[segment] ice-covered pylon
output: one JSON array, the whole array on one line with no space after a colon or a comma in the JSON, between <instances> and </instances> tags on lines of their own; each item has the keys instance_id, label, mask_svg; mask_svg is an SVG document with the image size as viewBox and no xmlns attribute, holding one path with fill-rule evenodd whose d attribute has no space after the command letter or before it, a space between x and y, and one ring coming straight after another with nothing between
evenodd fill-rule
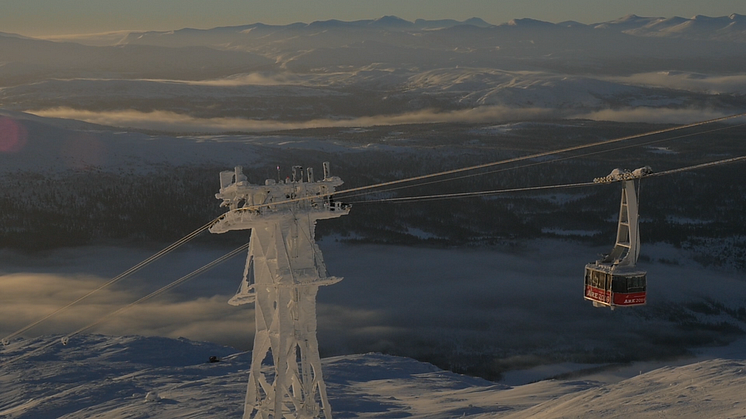
<instances>
[{"instance_id":1,"label":"ice-covered pylon","mask_svg":"<svg viewBox=\"0 0 746 419\"><path fill-rule=\"evenodd\" d=\"M332 418L322 374L316 332L316 297L319 286L333 284L343 279L328 276L321 252L314 239L315 223L320 219L336 218L349 213L350 207L333 201L332 194L343 181L338 177L330 175L328 163L324 163L324 178L316 182L311 167L305 171L299 166L293 167L293 176L284 181L266 180L264 185L249 184L240 166L233 171L220 172L221 188L217 196L229 210L209 229L213 233L251 229L250 244L243 281L238 293L228 303L236 305L254 302L256 330L250 374L245 403L244 418ZM263 365L271 357L271 363Z\"/></svg>"}]
</instances>

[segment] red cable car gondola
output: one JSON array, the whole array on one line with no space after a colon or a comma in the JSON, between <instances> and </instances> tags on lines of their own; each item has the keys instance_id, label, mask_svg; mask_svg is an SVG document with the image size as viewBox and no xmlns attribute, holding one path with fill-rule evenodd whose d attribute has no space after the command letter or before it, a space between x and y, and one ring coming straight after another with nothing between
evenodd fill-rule
<instances>
[{"instance_id":1,"label":"red cable car gondola","mask_svg":"<svg viewBox=\"0 0 746 419\"><path fill-rule=\"evenodd\" d=\"M587 264L585 268L585 289L584 298L593 302L594 307L622 307L646 305L646 273L636 268L637 259L639 255L640 245L637 195L635 189L635 180L653 171L648 167L643 167L632 172L616 169L609 175L603 178L593 179L599 183L609 183L619 181L623 183L616 243L611 252L595 262Z\"/></svg>"}]
</instances>

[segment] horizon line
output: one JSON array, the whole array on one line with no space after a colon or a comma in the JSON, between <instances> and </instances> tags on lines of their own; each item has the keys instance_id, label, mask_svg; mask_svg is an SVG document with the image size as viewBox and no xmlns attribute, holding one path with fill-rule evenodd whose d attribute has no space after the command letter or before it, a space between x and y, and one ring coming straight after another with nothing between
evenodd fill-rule
<instances>
[{"instance_id":1,"label":"horizon line","mask_svg":"<svg viewBox=\"0 0 746 419\"><path fill-rule=\"evenodd\" d=\"M418 22L430 22L453 21L463 24L469 25L468 20L480 20L491 27L507 26L516 21L527 20L557 25L564 23L576 23L586 26L591 26L624 20L630 18L673 19L678 18L692 20L700 17L713 19L724 18L731 18L735 16L746 16L736 13L719 16L696 15L688 18L680 16L643 16L632 13L628 14L612 20L589 23L584 23L574 20L566 20L555 22L528 17L514 18L497 24L489 22L483 18L475 16L462 20L451 18L430 19L418 18L411 20L401 18L395 15L385 15L375 18L347 20L332 18L324 20L316 20L309 22L298 21L284 24L275 24L258 21L244 24L203 27L186 26L176 29L117 29L109 31L102 31L67 33L44 35L28 35L10 32L0 32L0 35L46 40L82 37L89 36L109 36L123 34L157 32L173 32L187 30L209 31L214 29L231 28L260 25L271 27L284 27L296 25L309 25L321 23L336 22L349 24L367 22L372 23L387 18L393 18L414 25Z\"/></svg>"}]
</instances>

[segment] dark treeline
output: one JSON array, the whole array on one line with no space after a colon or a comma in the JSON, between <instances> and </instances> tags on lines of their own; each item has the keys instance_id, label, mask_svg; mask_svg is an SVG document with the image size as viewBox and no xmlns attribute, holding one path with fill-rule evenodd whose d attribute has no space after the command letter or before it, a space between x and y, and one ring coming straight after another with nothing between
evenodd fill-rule
<instances>
[{"instance_id":1,"label":"dark treeline","mask_svg":"<svg viewBox=\"0 0 746 419\"><path fill-rule=\"evenodd\" d=\"M382 198L442 194L580 182L606 175L615 167L634 169L646 164L659 171L737 155L746 148L736 134L721 134L714 142L695 137L676 143L676 153L661 152L642 146L628 150L567 159L565 155L554 156L555 161L530 160L469 173L478 176L455 175L416 183L411 187L372 190L368 195L340 194L338 199L354 203L351 215L318 224L317 234L355 242L437 246L502 245L526 238L561 237L598 244L613 243L621 187L617 184L581 188L502 194L493 196L398 203L375 202ZM219 187L218 172L232 168L208 165L152 169L151 173L113 173L95 169L48 174L36 172L11 173L4 177L0 206L0 246L30 250L108 242L170 242L180 238L223 212L214 196ZM644 242L665 242L697 250L701 263L746 268L746 187L741 180L744 165L735 164L643 180L641 187L641 228ZM262 183L267 177L277 178L276 165L281 165L284 177L294 164L316 167L319 174L322 161L331 160L333 173L345 181L344 189L484 163L542 151L556 128L546 124L522 129L520 136L496 137L487 131L465 134L462 126L454 132L440 132L414 127L408 133L414 140L405 147L372 147L361 152L329 153L294 150L281 154L275 149L267 151L266 164L244 168L251 183ZM583 136L565 126L563 136L551 138L553 149L610 136L622 136L634 131L625 124L612 131L583 131ZM378 131L358 135L323 133L340 141L387 143ZM245 240L245 235L206 239L217 242Z\"/></svg>"}]
</instances>

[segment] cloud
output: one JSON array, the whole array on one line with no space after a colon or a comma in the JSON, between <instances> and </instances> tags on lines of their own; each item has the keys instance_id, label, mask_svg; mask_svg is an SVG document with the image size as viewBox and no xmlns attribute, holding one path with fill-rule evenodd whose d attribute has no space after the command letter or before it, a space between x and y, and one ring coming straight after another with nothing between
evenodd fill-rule
<instances>
[{"instance_id":1,"label":"cloud","mask_svg":"<svg viewBox=\"0 0 746 419\"><path fill-rule=\"evenodd\" d=\"M452 111L424 110L392 115L378 115L344 119L315 119L303 121L258 120L230 117L200 118L168 111L143 112L132 110L110 111L97 111L83 110L64 107L25 111L43 117L69 119L115 127L181 133L259 132L316 128L343 128L432 123L500 123L519 120L530 120L560 118L572 118L605 121L663 123L691 123L726 116L732 113L710 109L635 107L615 109L603 109L594 111L571 113L567 110L560 110L548 108L514 108L503 106L483 106L474 108Z\"/></svg>"},{"instance_id":2,"label":"cloud","mask_svg":"<svg viewBox=\"0 0 746 419\"><path fill-rule=\"evenodd\" d=\"M297 122L291 121L255 120L236 118L198 118L169 111L142 112L133 110L111 111L94 111L73 109L65 107L25 111L29 113L44 117L71 119L115 127L173 132L212 133L246 131L252 132L327 127L362 127L366 126L453 122L462 123L473 123L496 122L526 119L549 118L557 113L552 109L529 108L514 109L500 106L485 106L471 109L443 112L426 110L394 115L380 115L347 119L317 119Z\"/></svg>"},{"instance_id":3,"label":"cloud","mask_svg":"<svg viewBox=\"0 0 746 419\"><path fill-rule=\"evenodd\" d=\"M57 42L72 42L92 46L112 46L116 45L127 37L132 31L124 30L119 31L114 31L98 33L80 34L53 35L43 36L39 36L36 38Z\"/></svg>"},{"instance_id":4,"label":"cloud","mask_svg":"<svg viewBox=\"0 0 746 419\"><path fill-rule=\"evenodd\" d=\"M299 77L289 73L284 73L267 75L258 73L246 73L244 74L239 74L224 78L217 79L188 81L166 80L170 83L181 83L190 85L224 87L253 86L276 86L289 85L302 86L317 85L320 83L312 83L313 79L309 80L309 77ZM322 84L328 84L327 81Z\"/></svg>"},{"instance_id":5,"label":"cloud","mask_svg":"<svg viewBox=\"0 0 746 419\"><path fill-rule=\"evenodd\" d=\"M712 110L685 108L675 109L665 108L635 107L633 108L607 109L581 114L575 115L575 118L602 121L631 122L665 123L678 124L688 124L723 117L732 114L727 112Z\"/></svg>"},{"instance_id":6,"label":"cloud","mask_svg":"<svg viewBox=\"0 0 746 419\"><path fill-rule=\"evenodd\" d=\"M187 337L194 340L216 342L243 349L250 348L254 333L254 323L253 310L228 306L227 301L231 296L219 295L206 297L198 297L185 301L180 301L174 298L167 298L142 304L115 317L96 328L97 332L114 335L141 334L173 337Z\"/></svg>"},{"instance_id":7,"label":"cloud","mask_svg":"<svg viewBox=\"0 0 746 419\"><path fill-rule=\"evenodd\" d=\"M617 77L610 79L613 81L631 85L640 85L690 91L699 93L714 94L746 94L746 75L713 76L700 74L681 72L672 72L639 73L624 77Z\"/></svg>"},{"instance_id":8,"label":"cloud","mask_svg":"<svg viewBox=\"0 0 746 419\"><path fill-rule=\"evenodd\" d=\"M61 312L27 332L27 337L42 334L68 334L104 319L101 323L83 332L117 335L155 335L175 338L184 337L202 341L214 341L238 347L249 348L253 334L253 311L237 309L226 304L229 295L196 296L185 299L173 294L156 298L134 306L113 316L111 314L146 294L138 287L130 288L115 286L97 292L89 298ZM33 273L16 273L0 276L0 286L3 290L0 307L0 316L3 320L0 334L6 336L36 321L106 283L106 278L86 275L64 275Z\"/></svg>"}]
</instances>

